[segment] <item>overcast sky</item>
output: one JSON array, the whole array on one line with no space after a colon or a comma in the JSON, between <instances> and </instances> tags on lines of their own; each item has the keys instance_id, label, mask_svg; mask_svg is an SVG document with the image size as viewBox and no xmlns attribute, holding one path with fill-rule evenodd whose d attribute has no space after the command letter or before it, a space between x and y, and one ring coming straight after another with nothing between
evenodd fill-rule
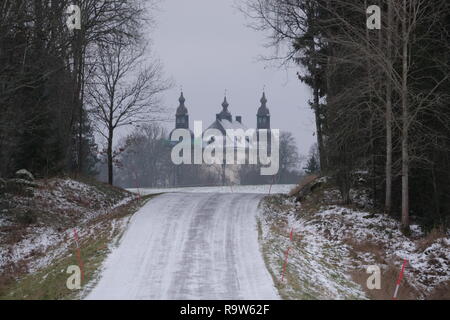
<instances>
[{"instance_id":1,"label":"overcast sky","mask_svg":"<svg viewBox=\"0 0 450 320\"><path fill-rule=\"evenodd\" d=\"M295 75L299 68L279 69L269 66L267 62L260 61L259 56L272 54L273 50L264 47L266 36L245 26L248 22L242 13L235 8L233 0L161 0L159 11L156 15L156 29L152 32L153 50L163 63L166 74L174 79L175 87L164 94L163 102L168 106L175 109L178 105L179 92L182 85L190 117L191 129L193 120L202 120L206 129L215 119L215 114L219 112L226 88L229 109L233 116L241 115L246 126L250 128L256 128L256 114L264 85L271 115L271 128L293 132L297 141L300 153L307 154L311 145L315 142L314 131L314 117L307 102L311 95L310 89L301 83Z\"/></svg>"}]
</instances>

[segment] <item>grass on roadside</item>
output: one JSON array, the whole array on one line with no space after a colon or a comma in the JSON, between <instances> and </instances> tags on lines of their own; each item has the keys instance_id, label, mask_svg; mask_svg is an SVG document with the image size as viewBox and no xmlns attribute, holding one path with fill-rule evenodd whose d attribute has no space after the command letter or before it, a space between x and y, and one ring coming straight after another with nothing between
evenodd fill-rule
<instances>
[{"instance_id":1,"label":"grass on roadside","mask_svg":"<svg viewBox=\"0 0 450 320\"><path fill-rule=\"evenodd\" d=\"M71 274L67 274L67 270L70 265L79 265L76 248L73 244L66 254L37 272L26 276L18 280L12 280L0 287L0 300L52 300L77 299L81 298L83 290L69 290L66 285L67 281ZM117 241L121 236L124 230L120 228L114 228L114 221L118 221L123 218L130 217L149 200L158 195L149 195L119 207L113 210L108 214L89 223L88 228L95 228L95 232L90 233L89 237L84 237L80 239L80 250L83 267L84 278L82 282L82 287L88 284L91 286L98 279L100 267L110 251L108 248L113 241Z\"/></svg>"},{"instance_id":2,"label":"grass on roadside","mask_svg":"<svg viewBox=\"0 0 450 320\"><path fill-rule=\"evenodd\" d=\"M304 234L293 233L293 240L289 240L289 233L288 216L289 212L294 215L300 214L288 197L278 195L265 198L261 204L262 214L259 218L258 225L259 239L265 263L281 298L289 300L308 300L325 299L333 297L341 299L365 299L357 284L350 280L340 266L340 262L343 258L338 244L321 243L320 254L308 246L308 241L311 241L311 236ZM312 204L304 215L305 222L312 220ZM286 259L286 251L290 247L287 263L284 272L283 270ZM283 281L280 280L283 273Z\"/></svg>"}]
</instances>

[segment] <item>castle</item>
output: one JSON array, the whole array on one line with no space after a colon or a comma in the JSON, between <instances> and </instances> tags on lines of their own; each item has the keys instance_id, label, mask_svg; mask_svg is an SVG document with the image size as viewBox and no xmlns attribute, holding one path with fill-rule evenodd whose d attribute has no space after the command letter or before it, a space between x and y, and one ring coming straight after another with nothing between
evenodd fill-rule
<instances>
[{"instance_id":1,"label":"castle","mask_svg":"<svg viewBox=\"0 0 450 320\"><path fill-rule=\"evenodd\" d=\"M227 129L247 129L247 127L243 124L241 116L236 116L234 121L232 115L228 109L229 104L225 95L222 105L222 111L216 114L216 119L207 129L217 129L225 135ZM188 110L185 104L186 99L185 99L182 91L179 100L179 105L176 111L175 129L189 129L189 115ZM260 102L261 104L257 111L256 117L257 119L257 129L266 129L270 130L270 113L267 107L267 100L264 91Z\"/></svg>"},{"instance_id":2,"label":"castle","mask_svg":"<svg viewBox=\"0 0 450 320\"><path fill-rule=\"evenodd\" d=\"M223 135L224 144L234 143L233 138L227 135L227 130L230 129L236 130L241 129L245 131L249 128L243 123L241 116L237 116L233 119L232 113L228 110L229 106L226 95L221 105L223 110L216 114L215 121L212 123L203 131L202 142L203 147L204 147L219 137L215 136L211 137L206 134L209 129L216 129ZM267 99L264 91L260 100L260 106L257 111L256 116L256 122L257 136L258 134L258 130L263 129L270 131L270 113L267 104ZM222 183L225 184L227 179L230 183L239 183L239 165L227 165L213 165L208 168L211 172L220 171ZM189 113L185 104L186 100L182 91L179 100L179 105L176 110L175 119L175 126L174 130L179 129L185 129L190 130L189 123ZM178 168L176 176L180 175L180 168ZM246 142L246 149L250 147Z\"/></svg>"}]
</instances>

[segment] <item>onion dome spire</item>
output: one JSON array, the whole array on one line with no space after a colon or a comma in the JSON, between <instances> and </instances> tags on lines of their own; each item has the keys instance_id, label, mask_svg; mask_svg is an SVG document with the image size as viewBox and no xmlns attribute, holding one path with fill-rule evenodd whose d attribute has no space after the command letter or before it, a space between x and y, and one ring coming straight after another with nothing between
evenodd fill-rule
<instances>
[{"instance_id":1,"label":"onion dome spire","mask_svg":"<svg viewBox=\"0 0 450 320\"><path fill-rule=\"evenodd\" d=\"M176 115L185 115L189 112L188 111L185 105L185 100L184 96L182 91L181 94L179 98L179 105L177 109Z\"/></svg>"}]
</instances>

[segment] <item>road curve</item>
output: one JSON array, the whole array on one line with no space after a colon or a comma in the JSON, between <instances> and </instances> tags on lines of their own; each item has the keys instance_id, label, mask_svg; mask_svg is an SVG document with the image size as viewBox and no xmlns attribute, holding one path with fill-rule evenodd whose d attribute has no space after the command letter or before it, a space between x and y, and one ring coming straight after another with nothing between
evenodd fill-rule
<instances>
[{"instance_id":1,"label":"road curve","mask_svg":"<svg viewBox=\"0 0 450 320\"><path fill-rule=\"evenodd\" d=\"M133 216L118 248L113 251L105 262L100 280L86 299L279 299L278 295L260 253L255 216L258 204L263 195L235 193L226 194L210 193L173 193L159 196L149 202Z\"/></svg>"}]
</instances>

